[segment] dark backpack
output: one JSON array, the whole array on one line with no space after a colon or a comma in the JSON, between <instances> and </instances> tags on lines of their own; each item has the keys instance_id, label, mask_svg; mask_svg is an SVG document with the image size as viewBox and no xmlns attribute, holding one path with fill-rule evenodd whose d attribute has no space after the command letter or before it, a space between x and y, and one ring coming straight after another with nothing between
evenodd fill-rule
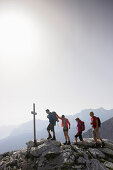
<instances>
[{"instance_id":1,"label":"dark backpack","mask_svg":"<svg viewBox=\"0 0 113 170\"><path fill-rule=\"evenodd\" d=\"M58 119L56 115L56 112L52 112L52 117L54 125L56 125L56 122Z\"/></svg>"},{"instance_id":2,"label":"dark backpack","mask_svg":"<svg viewBox=\"0 0 113 170\"><path fill-rule=\"evenodd\" d=\"M85 124L82 120L81 123L81 128L83 132L85 129Z\"/></svg>"},{"instance_id":3,"label":"dark backpack","mask_svg":"<svg viewBox=\"0 0 113 170\"><path fill-rule=\"evenodd\" d=\"M98 123L98 127L101 127L101 122L99 117L97 117Z\"/></svg>"},{"instance_id":4,"label":"dark backpack","mask_svg":"<svg viewBox=\"0 0 113 170\"><path fill-rule=\"evenodd\" d=\"M95 124L96 122L96 118L97 118L98 123L98 127L101 127L101 122L99 117L96 117L95 117L94 121L95 119Z\"/></svg>"}]
</instances>

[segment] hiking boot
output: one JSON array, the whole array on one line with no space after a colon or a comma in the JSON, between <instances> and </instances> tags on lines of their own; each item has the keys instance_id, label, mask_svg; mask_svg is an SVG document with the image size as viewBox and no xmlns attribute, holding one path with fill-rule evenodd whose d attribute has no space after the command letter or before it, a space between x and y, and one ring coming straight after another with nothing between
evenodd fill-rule
<instances>
[{"instance_id":1,"label":"hiking boot","mask_svg":"<svg viewBox=\"0 0 113 170\"><path fill-rule=\"evenodd\" d=\"M96 147L99 147L99 145L100 144L96 143L95 142L94 147L98 148Z\"/></svg>"},{"instance_id":2,"label":"hiking boot","mask_svg":"<svg viewBox=\"0 0 113 170\"><path fill-rule=\"evenodd\" d=\"M52 137L50 134L49 137L46 139L51 139Z\"/></svg>"},{"instance_id":3,"label":"hiking boot","mask_svg":"<svg viewBox=\"0 0 113 170\"><path fill-rule=\"evenodd\" d=\"M56 137L54 137L50 140L56 140Z\"/></svg>"},{"instance_id":4,"label":"hiking boot","mask_svg":"<svg viewBox=\"0 0 113 170\"><path fill-rule=\"evenodd\" d=\"M83 144L82 149L88 149L88 146L84 145Z\"/></svg>"},{"instance_id":5,"label":"hiking boot","mask_svg":"<svg viewBox=\"0 0 113 170\"><path fill-rule=\"evenodd\" d=\"M66 143L62 143L65 145L67 144L67 141L64 142Z\"/></svg>"},{"instance_id":6,"label":"hiking boot","mask_svg":"<svg viewBox=\"0 0 113 170\"><path fill-rule=\"evenodd\" d=\"M67 144L68 145L70 145L71 144L69 140Z\"/></svg>"},{"instance_id":7,"label":"hiking boot","mask_svg":"<svg viewBox=\"0 0 113 170\"><path fill-rule=\"evenodd\" d=\"M101 147L103 148L105 145L104 141L103 143L102 141Z\"/></svg>"},{"instance_id":8,"label":"hiking boot","mask_svg":"<svg viewBox=\"0 0 113 170\"><path fill-rule=\"evenodd\" d=\"M73 145L77 145L79 143L75 142L74 141Z\"/></svg>"}]
</instances>

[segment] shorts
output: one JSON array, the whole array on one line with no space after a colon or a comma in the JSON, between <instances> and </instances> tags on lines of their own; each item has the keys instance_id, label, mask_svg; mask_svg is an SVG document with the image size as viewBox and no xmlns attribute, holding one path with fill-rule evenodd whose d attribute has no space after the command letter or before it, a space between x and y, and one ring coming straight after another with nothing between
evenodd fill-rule
<instances>
[{"instance_id":1,"label":"shorts","mask_svg":"<svg viewBox=\"0 0 113 170\"><path fill-rule=\"evenodd\" d=\"M68 132L68 128L66 127L64 127L63 130L63 132Z\"/></svg>"},{"instance_id":2,"label":"shorts","mask_svg":"<svg viewBox=\"0 0 113 170\"><path fill-rule=\"evenodd\" d=\"M83 141L82 132L80 132L76 134L75 137L75 138L79 137L80 141Z\"/></svg>"},{"instance_id":3,"label":"shorts","mask_svg":"<svg viewBox=\"0 0 113 170\"><path fill-rule=\"evenodd\" d=\"M93 128L92 133L93 131L93 138L96 139L100 138L99 129L99 127L97 130Z\"/></svg>"},{"instance_id":4,"label":"shorts","mask_svg":"<svg viewBox=\"0 0 113 170\"><path fill-rule=\"evenodd\" d=\"M47 130L48 130L51 131L49 130L54 131L54 124L49 124L47 128Z\"/></svg>"}]
</instances>

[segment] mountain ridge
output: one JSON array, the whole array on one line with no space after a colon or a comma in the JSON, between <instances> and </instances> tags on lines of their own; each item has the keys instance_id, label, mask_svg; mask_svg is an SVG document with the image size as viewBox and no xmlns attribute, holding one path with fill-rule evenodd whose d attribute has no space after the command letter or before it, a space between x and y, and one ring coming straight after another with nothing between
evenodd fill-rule
<instances>
[{"instance_id":1,"label":"mountain ridge","mask_svg":"<svg viewBox=\"0 0 113 170\"><path fill-rule=\"evenodd\" d=\"M27 125L27 123L23 124L14 130L8 137L1 140L0 141L0 153L6 152L8 151L20 149L20 148L25 147L25 141L34 139L33 138L33 121L29 121ZM91 111L94 111L95 115L98 115L103 123L104 120L106 120L113 116L113 109L109 110L105 110L104 108L101 108L97 109L88 109L81 111L81 112L74 115L66 116L69 120L71 123L71 129L69 130L69 134L72 142L74 140L74 136L76 133L76 124L75 117L79 117L80 118L84 121L85 121L86 128L86 132L91 127L90 123L91 119L89 115L90 110ZM48 134L46 129L49 122L48 120L38 120L36 121L37 129L37 134L36 132L37 139L43 138L47 138ZM61 121L55 126L56 136L57 140L60 140L62 143L65 139L64 138L63 131L61 125Z\"/></svg>"}]
</instances>

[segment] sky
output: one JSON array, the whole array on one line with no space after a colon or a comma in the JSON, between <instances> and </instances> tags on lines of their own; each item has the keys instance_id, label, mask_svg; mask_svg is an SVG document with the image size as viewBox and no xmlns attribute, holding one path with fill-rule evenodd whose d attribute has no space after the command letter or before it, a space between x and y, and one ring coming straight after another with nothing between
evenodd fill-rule
<instances>
[{"instance_id":1,"label":"sky","mask_svg":"<svg viewBox=\"0 0 113 170\"><path fill-rule=\"evenodd\" d=\"M84 109L104 107L106 109L113 109L113 0L41 0L0 0L0 125L17 125L32 119L31 111L34 103L36 104L37 119L46 119L45 109L55 110L60 115L64 114L68 115L72 115L79 112Z\"/></svg>"}]
</instances>

